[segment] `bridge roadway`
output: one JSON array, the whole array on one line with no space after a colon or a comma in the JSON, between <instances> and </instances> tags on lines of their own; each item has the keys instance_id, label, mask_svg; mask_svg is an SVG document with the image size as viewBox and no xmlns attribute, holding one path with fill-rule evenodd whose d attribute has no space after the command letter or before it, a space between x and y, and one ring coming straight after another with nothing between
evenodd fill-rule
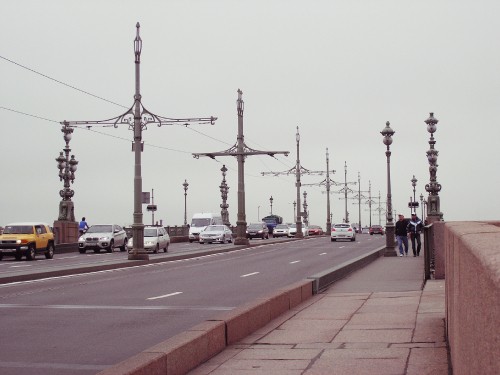
<instances>
[{"instance_id":1,"label":"bridge roadway","mask_svg":"<svg viewBox=\"0 0 500 375\"><path fill-rule=\"evenodd\" d=\"M246 248L229 244L220 246L236 250L198 257L138 265L134 267L120 268L96 272L78 273L78 267L89 262L107 261L113 257L115 263L127 263L126 254L117 252L110 254L63 254L49 260L41 259L34 262L14 262L3 260L0 267L0 277L16 266L28 266L21 272L49 267L76 267L72 275L12 283L0 284L0 333L0 373L5 375L16 374L31 375L94 374L221 312L229 310L264 294L361 255L383 245L385 237L359 235L356 242L331 242L327 236L282 242L276 241L251 241L258 246ZM188 254L199 246L215 248L219 245L182 244L171 244L170 256L184 252ZM164 255L152 254L151 259Z\"/></svg>"}]
</instances>

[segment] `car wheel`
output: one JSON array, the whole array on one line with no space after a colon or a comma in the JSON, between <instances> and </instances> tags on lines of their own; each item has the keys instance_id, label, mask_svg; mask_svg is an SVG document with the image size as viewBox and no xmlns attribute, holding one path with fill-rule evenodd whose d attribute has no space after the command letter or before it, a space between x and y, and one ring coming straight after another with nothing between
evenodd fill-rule
<instances>
[{"instance_id":1,"label":"car wheel","mask_svg":"<svg viewBox=\"0 0 500 375\"><path fill-rule=\"evenodd\" d=\"M28 249L26 255L26 259L31 261L35 259L36 253L35 245L31 244L28 247Z\"/></svg>"},{"instance_id":2,"label":"car wheel","mask_svg":"<svg viewBox=\"0 0 500 375\"><path fill-rule=\"evenodd\" d=\"M157 244L153 252L156 254L159 252L159 244Z\"/></svg>"},{"instance_id":3,"label":"car wheel","mask_svg":"<svg viewBox=\"0 0 500 375\"><path fill-rule=\"evenodd\" d=\"M22 254L21 250L16 250L15 257L15 259L19 261L20 260L22 259Z\"/></svg>"},{"instance_id":4,"label":"car wheel","mask_svg":"<svg viewBox=\"0 0 500 375\"><path fill-rule=\"evenodd\" d=\"M221 240L221 244L224 244L226 242L226 238L225 235L224 235Z\"/></svg>"},{"instance_id":5,"label":"car wheel","mask_svg":"<svg viewBox=\"0 0 500 375\"><path fill-rule=\"evenodd\" d=\"M164 249L165 254L168 250L169 244L170 243L167 243Z\"/></svg>"},{"instance_id":6,"label":"car wheel","mask_svg":"<svg viewBox=\"0 0 500 375\"><path fill-rule=\"evenodd\" d=\"M335 238L331 238L331 242L335 242L337 240Z\"/></svg>"},{"instance_id":7,"label":"car wheel","mask_svg":"<svg viewBox=\"0 0 500 375\"><path fill-rule=\"evenodd\" d=\"M373 233L370 233L370 235L373 235Z\"/></svg>"},{"instance_id":8,"label":"car wheel","mask_svg":"<svg viewBox=\"0 0 500 375\"><path fill-rule=\"evenodd\" d=\"M3 255L4 254L0 253L0 262L3 258Z\"/></svg>"},{"instance_id":9,"label":"car wheel","mask_svg":"<svg viewBox=\"0 0 500 375\"><path fill-rule=\"evenodd\" d=\"M126 245L128 241L128 240L129 239L125 238L122 246L119 247L120 251L122 252L126 251Z\"/></svg>"},{"instance_id":10,"label":"car wheel","mask_svg":"<svg viewBox=\"0 0 500 375\"><path fill-rule=\"evenodd\" d=\"M45 258L48 259L52 259L54 255L54 244L52 243L50 243L45 253Z\"/></svg>"},{"instance_id":11,"label":"car wheel","mask_svg":"<svg viewBox=\"0 0 500 375\"><path fill-rule=\"evenodd\" d=\"M100 249L94 249L94 251L93 249L94 253L100 253Z\"/></svg>"},{"instance_id":12,"label":"car wheel","mask_svg":"<svg viewBox=\"0 0 500 375\"><path fill-rule=\"evenodd\" d=\"M190 239L189 242L192 243L194 241Z\"/></svg>"},{"instance_id":13,"label":"car wheel","mask_svg":"<svg viewBox=\"0 0 500 375\"><path fill-rule=\"evenodd\" d=\"M351 242L354 242L355 241L355 237L352 237L351 240Z\"/></svg>"},{"instance_id":14,"label":"car wheel","mask_svg":"<svg viewBox=\"0 0 500 375\"><path fill-rule=\"evenodd\" d=\"M112 253L113 251L114 246L114 242L115 241L111 240L109 245L107 249L106 250L107 253Z\"/></svg>"},{"instance_id":15,"label":"car wheel","mask_svg":"<svg viewBox=\"0 0 500 375\"><path fill-rule=\"evenodd\" d=\"M79 251L81 254L85 254L86 253L86 249L82 248L83 249L79 249Z\"/></svg>"},{"instance_id":16,"label":"car wheel","mask_svg":"<svg viewBox=\"0 0 500 375\"><path fill-rule=\"evenodd\" d=\"M228 239L228 243L232 243L232 236Z\"/></svg>"}]
</instances>

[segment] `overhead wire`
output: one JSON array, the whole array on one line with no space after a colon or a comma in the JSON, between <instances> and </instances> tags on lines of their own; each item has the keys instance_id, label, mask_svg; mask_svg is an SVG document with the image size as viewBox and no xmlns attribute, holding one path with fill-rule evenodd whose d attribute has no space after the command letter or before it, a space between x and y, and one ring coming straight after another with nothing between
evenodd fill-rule
<instances>
[{"instance_id":1,"label":"overhead wire","mask_svg":"<svg viewBox=\"0 0 500 375\"><path fill-rule=\"evenodd\" d=\"M0 58L8 62L42 77L92 97L117 106L127 109L130 108L123 105L72 85L47 75L36 70L8 58L4 56L0 55ZM0 108L9 111L31 117L59 124L61 122L50 119L5 107L0 106ZM196 133L213 140L226 145L232 146L232 144L206 134L190 127L185 127L186 128ZM191 154L192 152L174 149L162 146L144 143L149 146L160 149L182 153ZM88 129L95 133L117 139L129 141L128 139L95 130L94 130L89 127ZM285 163L273 155L272 157L281 163L285 165ZM264 176L257 176L246 173L249 176L262 178ZM270 168L264 163L263 164L270 172Z\"/></svg>"}]
</instances>

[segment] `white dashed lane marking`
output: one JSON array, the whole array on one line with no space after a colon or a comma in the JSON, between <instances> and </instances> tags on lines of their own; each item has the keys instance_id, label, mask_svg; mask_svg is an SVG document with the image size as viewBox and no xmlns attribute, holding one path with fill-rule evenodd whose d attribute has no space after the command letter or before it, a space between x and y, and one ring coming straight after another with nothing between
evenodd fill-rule
<instances>
[{"instance_id":1,"label":"white dashed lane marking","mask_svg":"<svg viewBox=\"0 0 500 375\"><path fill-rule=\"evenodd\" d=\"M299 262L301 261L299 260L295 261L290 262L290 264L300 263Z\"/></svg>"},{"instance_id":2,"label":"white dashed lane marking","mask_svg":"<svg viewBox=\"0 0 500 375\"><path fill-rule=\"evenodd\" d=\"M173 293L172 293L164 295L153 297L147 298L147 300L153 300L165 298L181 294L184 292L175 292Z\"/></svg>"},{"instance_id":3,"label":"white dashed lane marking","mask_svg":"<svg viewBox=\"0 0 500 375\"><path fill-rule=\"evenodd\" d=\"M261 272L252 272L254 273L244 274L246 275L242 275L239 277L243 278L259 274Z\"/></svg>"}]
</instances>

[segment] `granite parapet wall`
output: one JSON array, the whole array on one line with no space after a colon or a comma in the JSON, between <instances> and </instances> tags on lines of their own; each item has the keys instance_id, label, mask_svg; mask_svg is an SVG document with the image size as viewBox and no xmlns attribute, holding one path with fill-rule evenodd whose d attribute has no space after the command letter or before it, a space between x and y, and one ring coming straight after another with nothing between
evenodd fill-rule
<instances>
[{"instance_id":1,"label":"granite parapet wall","mask_svg":"<svg viewBox=\"0 0 500 375\"><path fill-rule=\"evenodd\" d=\"M499 222L449 222L445 224L444 237L446 278L446 316L447 336L450 349L451 362L454 375L469 374L500 374L500 227Z\"/></svg>"}]
</instances>

